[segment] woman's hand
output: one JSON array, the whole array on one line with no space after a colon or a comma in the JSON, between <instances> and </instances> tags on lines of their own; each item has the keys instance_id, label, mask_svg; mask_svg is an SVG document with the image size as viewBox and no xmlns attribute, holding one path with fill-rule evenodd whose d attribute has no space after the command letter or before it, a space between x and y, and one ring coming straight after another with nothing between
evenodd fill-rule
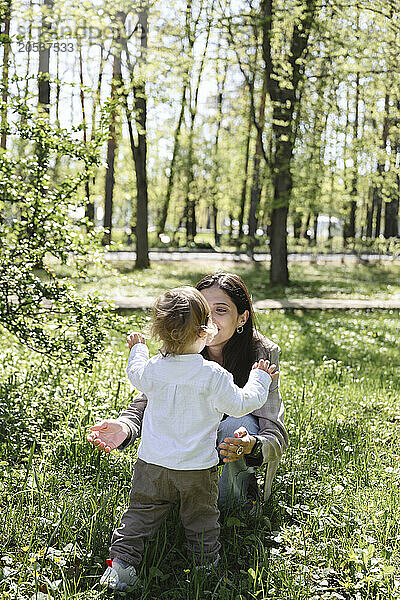
<instances>
[{"instance_id":1,"label":"woman's hand","mask_svg":"<svg viewBox=\"0 0 400 600\"><path fill-rule=\"evenodd\" d=\"M255 438L249 434L245 427L239 427L234 433L235 438L225 438L223 442L221 442L219 446L221 455L224 456L223 462L233 462L239 459L244 454L250 454L256 442ZM243 450L239 449L243 447Z\"/></svg>"},{"instance_id":2,"label":"woman's hand","mask_svg":"<svg viewBox=\"0 0 400 600\"><path fill-rule=\"evenodd\" d=\"M116 420L109 420L105 420L89 428L91 430L86 439L99 449L108 453L121 445L130 435L130 431L127 425Z\"/></svg>"}]
</instances>

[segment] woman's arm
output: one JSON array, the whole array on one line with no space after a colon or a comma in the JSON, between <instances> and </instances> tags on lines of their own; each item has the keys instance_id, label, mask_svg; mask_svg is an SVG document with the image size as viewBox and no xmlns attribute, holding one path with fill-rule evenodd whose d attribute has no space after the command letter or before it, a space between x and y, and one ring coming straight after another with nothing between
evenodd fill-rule
<instances>
[{"instance_id":1,"label":"woman's arm","mask_svg":"<svg viewBox=\"0 0 400 600\"><path fill-rule=\"evenodd\" d=\"M112 419L104 420L91 427L87 439L91 443L100 450L110 452L115 449L121 450L134 442L140 436L143 418L143 414L147 404L147 397L142 393L134 399L134 400L121 414L118 419Z\"/></svg>"},{"instance_id":2,"label":"woman's arm","mask_svg":"<svg viewBox=\"0 0 400 600\"><path fill-rule=\"evenodd\" d=\"M117 448L121 450L134 442L141 434L141 430L143 419L144 411L147 405L147 398L145 394L142 393L135 397L132 403L125 409L124 409L116 420L127 425L131 435Z\"/></svg>"}]
</instances>

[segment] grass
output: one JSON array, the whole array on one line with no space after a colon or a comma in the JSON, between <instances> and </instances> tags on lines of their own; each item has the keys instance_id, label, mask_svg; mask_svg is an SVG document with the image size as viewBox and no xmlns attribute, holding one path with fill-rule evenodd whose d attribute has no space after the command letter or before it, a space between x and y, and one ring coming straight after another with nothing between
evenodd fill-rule
<instances>
[{"instance_id":1,"label":"grass","mask_svg":"<svg viewBox=\"0 0 400 600\"><path fill-rule=\"evenodd\" d=\"M112 267L92 266L85 282L72 279L80 293L97 294L108 297L123 296L132 297L155 296L168 288L181 285L193 285L203 276L211 271L228 271L238 273L247 284L255 301L267 298L296 298L309 297L359 299L371 298L382 299L400 299L400 262L380 265L351 264L347 265L296 263L290 266L291 285L285 287L269 285L269 274L264 264L232 263L210 263L194 261L183 261L174 263L154 263L151 269L139 271L135 270L132 263L125 262L116 264ZM59 273L68 277L71 273L63 268Z\"/></svg>"},{"instance_id":2,"label":"grass","mask_svg":"<svg viewBox=\"0 0 400 600\"><path fill-rule=\"evenodd\" d=\"M184 552L184 539L177 515L173 514L146 552L141 574L141 587L128 597L134 600L212 600L319 600L324 599L379 600L400 598L399 558L400 412L398 401L400 385L400 358L397 345L400 320L398 312L258 312L259 330L281 345L282 392L286 409L286 421L291 442L276 478L272 496L259 519L239 515L222 523L222 567L210 575L195 573ZM110 536L126 504L136 449L102 456L84 440L88 426L99 418L116 416L132 397L124 372L126 353L121 335L113 333L92 372L69 364L54 364L50 358L33 355L4 334L1 345L0 378L0 507L0 600L95 599L106 597L97 582L104 568ZM180 267L165 284L194 282L201 275L199 271L179 279ZM140 311L130 317L127 326L143 327L148 315ZM141 274L162 284L160 271Z\"/></svg>"}]
</instances>

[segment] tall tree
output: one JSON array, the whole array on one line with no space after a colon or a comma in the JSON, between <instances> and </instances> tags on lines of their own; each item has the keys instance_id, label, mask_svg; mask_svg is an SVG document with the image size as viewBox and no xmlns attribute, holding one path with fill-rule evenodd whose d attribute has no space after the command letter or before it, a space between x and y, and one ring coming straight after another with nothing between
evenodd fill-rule
<instances>
[{"instance_id":1,"label":"tall tree","mask_svg":"<svg viewBox=\"0 0 400 600\"><path fill-rule=\"evenodd\" d=\"M289 281L287 257L287 222L288 210L292 188L291 165L296 138L295 119L296 112L300 110L299 96L301 83L304 76L304 59L311 30L315 19L317 0L303 0L300 4L301 12L293 27L290 44L290 49L286 58L288 72L286 77L279 71L278 64L273 58L273 27L276 16L274 9L274 0L261 0L260 11L263 24L263 39L262 43L264 63L267 74L267 89L272 102L273 110L272 125L274 148L272 154L273 206L271 214L270 241L271 258L270 279L272 284L286 285Z\"/></svg>"},{"instance_id":2,"label":"tall tree","mask_svg":"<svg viewBox=\"0 0 400 600\"><path fill-rule=\"evenodd\" d=\"M221 130L223 114L222 108L226 81L229 63L227 57L225 57L222 74L219 73L220 49L220 43L218 46L218 54L216 62L217 96L217 104L216 131L214 145L213 168L211 194L211 205L214 236L214 242L216 246L220 246L220 235L218 231L218 204L217 200L218 196L221 165L220 167L219 146L220 134Z\"/></svg>"},{"instance_id":3,"label":"tall tree","mask_svg":"<svg viewBox=\"0 0 400 600\"><path fill-rule=\"evenodd\" d=\"M10 38L9 36L10 32L11 8L11 0L6 0L0 4L0 14L3 32L0 37L3 47L3 57L2 80L1 78L2 86L2 96L3 106L1 112L1 126L2 130L0 147L6 150L7 138L6 130L7 120L7 102L8 96L9 74Z\"/></svg>"},{"instance_id":4,"label":"tall tree","mask_svg":"<svg viewBox=\"0 0 400 600\"><path fill-rule=\"evenodd\" d=\"M92 103L91 128L90 140L93 142L96 135L96 126L97 128L96 120L97 110L100 104L104 67L106 60L104 56L104 45L101 40L100 45L99 68L97 80L97 84ZM96 179L96 173L93 173L89 179L90 180L88 201L85 208L85 215L91 224L95 222L95 207L94 202L90 197L90 183L93 190Z\"/></svg>"},{"instance_id":5,"label":"tall tree","mask_svg":"<svg viewBox=\"0 0 400 600\"><path fill-rule=\"evenodd\" d=\"M250 148L251 135L252 125L252 113L249 107L248 114L248 119L246 135L245 142L245 154L243 170L243 175L241 191L240 209L239 216L239 227L238 236L239 242L242 240L243 234L244 217L245 211L247 192L247 188L249 168ZM251 94L253 94L255 90L251 89ZM254 82L251 84L254 85Z\"/></svg>"},{"instance_id":6,"label":"tall tree","mask_svg":"<svg viewBox=\"0 0 400 600\"><path fill-rule=\"evenodd\" d=\"M382 211L383 193L385 174L386 150L388 141L389 121L389 102L390 98L388 93L386 91L384 105L385 106L382 130L382 139L380 152L378 154L377 167L373 190L373 195L372 216L375 216L375 222L374 237L378 238L381 233Z\"/></svg>"},{"instance_id":7,"label":"tall tree","mask_svg":"<svg viewBox=\"0 0 400 600\"><path fill-rule=\"evenodd\" d=\"M399 208L400 186L400 170L398 166L393 187L390 194L390 198L385 202L384 217L384 237L387 239L393 237L399 237ZM391 169L396 171L396 164L400 166L400 99L397 99L396 104L397 113L395 118L393 120L393 126L390 134L391 142Z\"/></svg>"},{"instance_id":8,"label":"tall tree","mask_svg":"<svg viewBox=\"0 0 400 600\"><path fill-rule=\"evenodd\" d=\"M140 34L140 48L137 66L139 72L135 75L131 60L126 36L123 37L123 41L128 69L130 74L130 88L133 93L133 109L128 104L128 88L124 84L124 105L127 119L131 150L135 166L137 198L136 203L136 224L134 229L136 238L136 268L146 268L150 266L148 239L148 191L147 168L147 108L146 85L146 75L145 68L147 61L148 31L149 5L145 3L140 6L138 17L138 30ZM133 121L135 125L137 143L135 139Z\"/></svg>"},{"instance_id":9,"label":"tall tree","mask_svg":"<svg viewBox=\"0 0 400 600\"><path fill-rule=\"evenodd\" d=\"M50 113L50 74L49 74L51 39L50 35L52 27L50 17L54 4L54 0L43 0L42 13L42 23L41 34L39 42L39 62L38 81L39 105L45 112Z\"/></svg>"},{"instance_id":10,"label":"tall tree","mask_svg":"<svg viewBox=\"0 0 400 600\"><path fill-rule=\"evenodd\" d=\"M186 177L184 194L185 198L186 236L187 243L193 241L197 231L196 222L196 202L193 194L194 172L194 146L195 122L198 110L199 93L210 37L213 16L214 0L213 0L208 13L206 28L206 37L195 83L194 88L189 87L189 120L188 143L186 166ZM201 8L203 4L203 0L201 0Z\"/></svg>"},{"instance_id":11,"label":"tall tree","mask_svg":"<svg viewBox=\"0 0 400 600\"><path fill-rule=\"evenodd\" d=\"M250 205L248 225L249 252L253 258L254 252L255 238L257 226L257 213L260 202L261 194L261 186L260 177L261 163L263 155L262 146L262 138L259 134L256 139L255 149L253 161L253 167L252 182L250 198ZM267 91L267 81L266 70L264 76L259 107L258 124L263 131L265 123L265 111Z\"/></svg>"},{"instance_id":12,"label":"tall tree","mask_svg":"<svg viewBox=\"0 0 400 600\"><path fill-rule=\"evenodd\" d=\"M113 107L109 125L109 135L107 143L107 163L105 185L104 217L103 224L105 231L102 241L103 245L109 245L111 240L113 209L113 198L115 179L114 173L115 167L115 157L117 142L116 128L117 112L118 112L117 105L122 86L122 72L121 55L122 51L121 40L121 30L119 26L120 19L123 19L122 25L126 17L126 13L117 13L117 31L114 45L113 60L113 69L111 87L111 99L113 103Z\"/></svg>"},{"instance_id":13,"label":"tall tree","mask_svg":"<svg viewBox=\"0 0 400 600\"><path fill-rule=\"evenodd\" d=\"M180 146L180 136L185 114L187 102L187 92L190 81L190 74L192 63L192 56L193 48L196 38L196 31L201 14L200 10L193 24L192 23L192 0L187 0L185 15L185 34L182 40L182 52L186 57L182 77L182 87L179 117L174 133L174 139L173 152L169 169L168 183L165 198L162 204L157 229L158 236L165 230L165 228L174 182L177 162Z\"/></svg>"}]
</instances>

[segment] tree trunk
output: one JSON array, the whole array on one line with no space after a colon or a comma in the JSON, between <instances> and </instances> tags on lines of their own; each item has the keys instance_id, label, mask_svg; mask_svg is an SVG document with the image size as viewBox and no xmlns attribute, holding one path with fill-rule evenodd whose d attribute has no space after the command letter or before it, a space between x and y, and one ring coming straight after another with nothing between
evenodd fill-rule
<instances>
[{"instance_id":1,"label":"tree trunk","mask_svg":"<svg viewBox=\"0 0 400 600\"><path fill-rule=\"evenodd\" d=\"M134 94L133 110L129 107L127 87L123 85L123 92L122 97L126 114L131 148L135 167L137 194L135 235L136 239L136 257L135 268L141 269L150 267L148 237L148 193L147 170L147 105L145 81L142 66L147 60L148 20L149 6L144 4L138 16L138 21L140 32L140 54L137 63L139 67L139 73L135 74L132 65L125 35L122 40L125 52L128 70L130 74L130 85ZM135 120L137 139L136 144L132 124ZM126 14L121 12L121 22L125 22Z\"/></svg>"},{"instance_id":2,"label":"tree trunk","mask_svg":"<svg viewBox=\"0 0 400 600\"><path fill-rule=\"evenodd\" d=\"M288 205L280 208L276 208L272 211L270 233L270 247L271 257L270 278L271 284L287 285L289 281L289 277L287 261L287 233L286 229L287 225Z\"/></svg>"},{"instance_id":3,"label":"tree trunk","mask_svg":"<svg viewBox=\"0 0 400 600\"><path fill-rule=\"evenodd\" d=\"M42 24L40 40L39 59L38 81L39 101L39 105L45 112L49 114L50 108L50 88L49 73L50 51L50 45L46 45L49 42L48 35L51 29L51 25L49 22L48 17L52 10L54 4L53 0L43 0L44 13L42 19Z\"/></svg>"},{"instance_id":4,"label":"tree trunk","mask_svg":"<svg viewBox=\"0 0 400 600\"><path fill-rule=\"evenodd\" d=\"M136 236L136 268L148 268L150 265L149 257L148 234L148 193L147 170L147 131L146 127L147 117L147 104L145 82L142 75L140 83L134 88L137 131L138 141L137 145L132 148L134 158L136 175L137 195L136 220L136 226L135 230ZM142 64L147 61L148 21L148 14L149 10L148 5L144 5L139 15L139 21L141 33L140 44L141 49L140 56L140 63Z\"/></svg>"},{"instance_id":5,"label":"tree trunk","mask_svg":"<svg viewBox=\"0 0 400 600\"><path fill-rule=\"evenodd\" d=\"M114 107L110 116L109 131L107 146L107 165L105 181L105 194L104 211L103 226L105 230L102 241L102 245L110 245L111 241L112 229L113 203L113 195L115 179L114 174L116 146L116 108ZM120 37L118 34L114 46L113 74L111 86L111 100L116 101L119 96L119 91L122 85L121 58L121 46Z\"/></svg>"},{"instance_id":6,"label":"tree trunk","mask_svg":"<svg viewBox=\"0 0 400 600\"><path fill-rule=\"evenodd\" d=\"M358 189L358 148L356 147L354 151L353 166L353 172L352 185L350 194L351 196L350 209L349 222L348 237L352 238L356 238L356 213ZM359 116L359 107L360 85L360 73L357 71L356 78L356 88L355 109L355 113L353 129L353 139L357 145L358 138Z\"/></svg>"},{"instance_id":7,"label":"tree trunk","mask_svg":"<svg viewBox=\"0 0 400 600\"><path fill-rule=\"evenodd\" d=\"M331 240L333 236L332 235L332 217L333 216L329 215L328 226L328 240Z\"/></svg>"},{"instance_id":8,"label":"tree trunk","mask_svg":"<svg viewBox=\"0 0 400 600\"><path fill-rule=\"evenodd\" d=\"M314 216L313 233L313 237L314 245L318 244L317 243L317 238L318 224L318 220L319 214L317 211L315 214L314 212Z\"/></svg>"},{"instance_id":9,"label":"tree trunk","mask_svg":"<svg viewBox=\"0 0 400 600\"><path fill-rule=\"evenodd\" d=\"M222 106L228 67L228 61L226 57L225 61L223 75L220 83L219 68L219 54L220 46L218 46L218 55L216 65L216 76L218 88L218 97L217 104L218 108L217 113L218 114L217 121L216 137L215 138L213 163L213 176L211 192L212 200L213 227L214 233L214 243L217 248L220 244L220 235L218 232L217 220L218 212L217 198L218 194L218 185L220 169L219 160L219 139L222 122ZM232 218L231 220L231 227L232 225Z\"/></svg>"},{"instance_id":10,"label":"tree trunk","mask_svg":"<svg viewBox=\"0 0 400 600\"><path fill-rule=\"evenodd\" d=\"M375 206L376 210L375 232L374 237L377 238L381 235L382 200L383 202L382 191L385 169L384 161L378 160L377 170L378 174L378 182L374 184L373 201L373 206ZM385 95L385 113L382 134L382 146L381 144L382 151L386 151L389 127L389 102L390 98L388 92Z\"/></svg>"},{"instance_id":11,"label":"tree trunk","mask_svg":"<svg viewBox=\"0 0 400 600\"><path fill-rule=\"evenodd\" d=\"M164 232L173 186L175 173L176 161L178 154L180 145L179 144L179 138L184 116L186 104L187 76L183 85L181 100L181 108L177 126L174 135L174 144L173 153L171 161L166 196L163 203L157 230L157 234L159 235Z\"/></svg>"},{"instance_id":12,"label":"tree trunk","mask_svg":"<svg viewBox=\"0 0 400 600\"><path fill-rule=\"evenodd\" d=\"M171 161L166 195L160 212L160 216L157 229L157 234L160 235L165 229L169 206L173 188L175 174L176 162L178 156L180 145L179 141L181 128L184 121L186 102L187 89L190 81L189 72L187 68L183 76L183 85L181 99L181 108L177 126L174 133L174 142L173 155ZM182 53L190 57L193 47L196 37L195 32L191 32L190 27L192 4L192 0L187 0L186 8L185 27L187 46L186 49L182 43Z\"/></svg>"},{"instance_id":13,"label":"tree trunk","mask_svg":"<svg viewBox=\"0 0 400 600\"><path fill-rule=\"evenodd\" d=\"M84 81L83 76L83 70L82 49L80 41L78 39L79 72L80 78L80 98L82 114L83 137L83 141L85 146L87 145L87 127L85 107ZM90 203L90 195L89 176L90 175L86 174L85 183L85 194L86 198L85 209L85 215L89 217L89 212L93 217L86 226L88 231L93 225L94 215L94 208L93 203Z\"/></svg>"},{"instance_id":14,"label":"tree trunk","mask_svg":"<svg viewBox=\"0 0 400 600\"><path fill-rule=\"evenodd\" d=\"M396 176L397 188L394 192L394 197L389 201L385 203L385 213L384 234L385 238L395 237L399 237L399 229L398 225L399 215L399 203L400 181L399 173L397 172ZM391 156L394 157L390 160L395 168L396 163L400 158L400 136L396 129L394 142L392 145L392 151ZM397 100L397 115L399 115L400 105L400 100ZM397 116L396 121L397 129L400 124L400 118Z\"/></svg>"},{"instance_id":15,"label":"tree trunk","mask_svg":"<svg viewBox=\"0 0 400 600\"><path fill-rule=\"evenodd\" d=\"M205 44L199 68L197 80L194 95L194 100L192 103L192 94L190 94L190 125L188 139L188 155L186 173L185 200L186 224L186 243L193 242L197 232L196 221L196 203L192 193L194 178L193 162L194 142L194 126L197 113L199 90L202 76L210 37L211 27L211 18L208 19L207 34ZM211 14L213 10L213 3L211 9Z\"/></svg>"},{"instance_id":16,"label":"tree trunk","mask_svg":"<svg viewBox=\"0 0 400 600\"><path fill-rule=\"evenodd\" d=\"M91 122L91 141L93 141L96 133L96 118L97 108L100 103L102 82L103 76L104 62L105 64L104 55L104 46L102 42L100 45L100 62L96 93L93 103L92 109ZM86 207L85 215L91 223L95 223L95 207L94 202L89 201ZM94 188L97 175L93 174L91 181L92 188Z\"/></svg>"},{"instance_id":17,"label":"tree trunk","mask_svg":"<svg viewBox=\"0 0 400 600\"><path fill-rule=\"evenodd\" d=\"M366 237L368 238L372 238L373 224L374 203L373 199L374 191L374 186L370 186L368 194L367 204L366 227Z\"/></svg>"},{"instance_id":18,"label":"tree trunk","mask_svg":"<svg viewBox=\"0 0 400 600\"><path fill-rule=\"evenodd\" d=\"M343 235L343 248L346 248L347 244L347 240L350 236L349 235L349 210L347 198L349 195L348 168L347 166L348 150L348 146L345 140L343 151L343 178L345 194L346 198L344 204L344 219L342 235ZM347 87L346 90L346 120L344 134L346 141L350 123L350 84L348 80L346 80ZM340 114L340 105L337 106L338 114Z\"/></svg>"},{"instance_id":19,"label":"tree trunk","mask_svg":"<svg viewBox=\"0 0 400 600\"><path fill-rule=\"evenodd\" d=\"M297 133L293 117L296 108L297 112L300 108L297 92L304 75L304 67L301 60L305 53L316 7L316 0L305 0L304 12L299 22L294 25L291 42L290 53L288 59L291 69L291 88L281 85L276 75L273 64L271 39L272 35L273 7L273 0L261 0L261 14L263 21L263 55L265 68L267 75L267 87L273 106L273 117L272 126L275 145L271 168L273 175L273 187L274 191L271 217L270 240L271 257L270 276L271 284L287 285L289 281L287 258L287 220L289 203L292 189L291 161Z\"/></svg>"},{"instance_id":20,"label":"tree trunk","mask_svg":"<svg viewBox=\"0 0 400 600\"><path fill-rule=\"evenodd\" d=\"M293 230L294 238L296 239L300 239L301 230L302 226L302 216L300 212L296 212L293 218Z\"/></svg>"},{"instance_id":21,"label":"tree trunk","mask_svg":"<svg viewBox=\"0 0 400 600\"><path fill-rule=\"evenodd\" d=\"M26 57L25 83L24 98L25 103L28 97L29 89L29 76L31 72L31 58L32 36L32 24L30 20L28 26L27 45L28 45ZM29 11L32 11L33 4L33 0L30 0L29 5Z\"/></svg>"},{"instance_id":22,"label":"tree trunk","mask_svg":"<svg viewBox=\"0 0 400 600\"><path fill-rule=\"evenodd\" d=\"M255 237L257 225L257 211L259 206L261 194L260 175L260 166L262 155L262 142L260 136L257 136L254 159L253 170L252 184L250 200L250 205L248 225L249 247L249 252L252 258L254 258ZM267 74L265 70L260 102L258 123L262 130L264 129L265 121L265 111L267 88Z\"/></svg>"},{"instance_id":23,"label":"tree trunk","mask_svg":"<svg viewBox=\"0 0 400 600\"><path fill-rule=\"evenodd\" d=\"M251 137L252 115L250 110L249 115L247 133L246 137L245 158L244 170L242 186L239 219L239 229L238 236L240 241L243 236L243 228L245 207L246 203L248 174L249 158L250 141Z\"/></svg>"},{"instance_id":24,"label":"tree trunk","mask_svg":"<svg viewBox=\"0 0 400 600\"><path fill-rule=\"evenodd\" d=\"M304 224L304 227L302 228L301 235L302 238L307 240L310 244L311 236L309 233L309 230L311 218L311 212L308 212L307 217Z\"/></svg>"},{"instance_id":25,"label":"tree trunk","mask_svg":"<svg viewBox=\"0 0 400 600\"><path fill-rule=\"evenodd\" d=\"M399 203L399 198L397 197L390 201L385 203L385 213L384 236L385 238L398 237L398 233Z\"/></svg>"},{"instance_id":26,"label":"tree trunk","mask_svg":"<svg viewBox=\"0 0 400 600\"><path fill-rule=\"evenodd\" d=\"M7 134L5 129L7 124L7 108L9 73L9 65L10 43L9 33L10 31L11 5L11 0L7 0L2 11L2 20L4 24L4 32L2 37L3 45L3 59L2 82L2 100L4 103L4 107L1 112L1 128L2 126L1 142L0 147L6 151L7 139Z\"/></svg>"}]
</instances>

